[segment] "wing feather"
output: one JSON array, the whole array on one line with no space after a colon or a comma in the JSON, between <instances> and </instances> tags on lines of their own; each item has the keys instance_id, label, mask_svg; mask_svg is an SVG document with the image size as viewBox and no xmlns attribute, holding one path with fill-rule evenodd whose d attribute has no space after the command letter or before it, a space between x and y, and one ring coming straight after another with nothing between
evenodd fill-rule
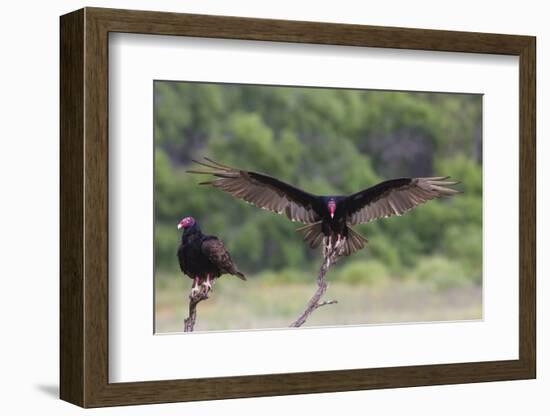
<instances>
[{"instance_id":1,"label":"wing feather","mask_svg":"<svg viewBox=\"0 0 550 416\"><path fill-rule=\"evenodd\" d=\"M386 181L375 186L349 196L347 202L349 222L352 226L395 215L400 215L427 201L437 198L453 195L461 192L448 186L457 185L458 181L450 181L448 177L429 177L425 178L403 178Z\"/></svg>"},{"instance_id":2,"label":"wing feather","mask_svg":"<svg viewBox=\"0 0 550 416\"><path fill-rule=\"evenodd\" d=\"M227 272L228 264L231 264L231 260L230 256L225 247L222 241L216 238L208 238L203 242L201 246L201 250L208 258L212 263L222 271Z\"/></svg>"},{"instance_id":3,"label":"wing feather","mask_svg":"<svg viewBox=\"0 0 550 416\"><path fill-rule=\"evenodd\" d=\"M213 175L215 179L201 183L201 185L209 185L220 189L234 196L258 207L280 214L286 215L290 220L310 224L320 220L313 208L315 196L284 182L270 176L255 172L236 169L209 159L205 158L206 162L202 161L193 161L209 170L188 170L188 173Z\"/></svg>"},{"instance_id":4,"label":"wing feather","mask_svg":"<svg viewBox=\"0 0 550 416\"><path fill-rule=\"evenodd\" d=\"M215 265L219 270L221 274L227 273L235 275L246 281L245 275L238 271L229 253L226 249L222 241L215 237L209 237L202 242L201 247L202 253L207 256L211 263Z\"/></svg>"}]
</instances>

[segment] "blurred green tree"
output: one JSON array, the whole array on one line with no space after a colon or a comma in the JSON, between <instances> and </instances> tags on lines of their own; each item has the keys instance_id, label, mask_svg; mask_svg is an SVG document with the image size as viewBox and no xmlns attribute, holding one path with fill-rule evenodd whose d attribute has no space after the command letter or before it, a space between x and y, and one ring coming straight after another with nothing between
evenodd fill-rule
<instances>
[{"instance_id":1,"label":"blurred green tree","mask_svg":"<svg viewBox=\"0 0 550 416\"><path fill-rule=\"evenodd\" d=\"M177 270L176 250L179 234L175 226L181 217L191 215L198 218L206 232L219 235L223 239L241 268L251 273L296 276L295 270L310 270L318 261L318 254L309 249L294 230L299 224L292 224L284 217L262 211L221 192L198 186L200 178L185 173L193 158L208 156L227 164L271 174L311 192L322 194L342 194L354 192L391 177L410 176L449 175L462 181L464 194L451 199L432 201L401 217L394 217L358 227L370 241L366 250L355 254L347 270L341 265L342 278L355 282L360 265L368 263L368 279L381 270L393 277L414 275L420 278L439 278L442 286L449 282L437 276L453 271L456 279L477 283L481 281L482 259L481 95L330 89L155 81L154 88L155 191L155 252L157 270Z\"/></svg>"}]
</instances>

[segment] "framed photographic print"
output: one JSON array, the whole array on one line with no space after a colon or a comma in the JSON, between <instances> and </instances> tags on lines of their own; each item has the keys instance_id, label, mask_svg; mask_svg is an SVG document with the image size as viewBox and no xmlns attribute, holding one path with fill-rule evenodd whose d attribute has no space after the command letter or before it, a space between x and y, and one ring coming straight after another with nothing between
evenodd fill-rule
<instances>
[{"instance_id":1,"label":"framed photographic print","mask_svg":"<svg viewBox=\"0 0 550 416\"><path fill-rule=\"evenodd\" d=\"M61 16L61 399L86 407L91 407L522 379L535 378L535 37L90 8Z\"/></svg>"}]
</instances>

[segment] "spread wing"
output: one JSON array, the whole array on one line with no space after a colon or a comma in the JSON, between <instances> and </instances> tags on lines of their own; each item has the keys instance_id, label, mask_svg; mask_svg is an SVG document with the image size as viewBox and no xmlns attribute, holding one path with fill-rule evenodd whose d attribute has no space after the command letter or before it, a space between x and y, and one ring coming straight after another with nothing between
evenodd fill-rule
<instances>
[{"instance_id":1,"label":"spread wing","mask_svg":"<svg viewBox=\"0 0 550 416\"><path fill-rule=\"evenodd\" d=\"M275 178L257 172L240 170L221 164L205 157L207 162L193 161L211 170L188 170L188 173L213 175L217 178L206 182L202 182L201 185L211 185L260 208L280 214L284 214L291 220L308 224L316 222L319 218L313 209L313 205L315 201L315 196Z\"/></svg>"},{"instance_id":2,"label":"spread wing","mask_svg":"<svg viewBox=\"0 0 550 416\"><path fill-rule=\"evenodd\" d=\"M238 271L222 241L215 237L206 238L202 243L201 248L202 253L219 269L221 273L226 273L236 275L246 281L245 275Z\"/></svg>"},{"instance_id":3,"label":"spread wing","mask_svg":"<svg viewBox=\"0 0 550 416\"><path fill-rule=\"evenodd\" d=\"M448 181L449 177L431 177L427 178L404 178L389 180L378 184L372 187L351 195L345 199L349 218L348 220L351 225L366 223L378 219L394 215L400 215L414 208L420 204L439 197L455 195L461 191L447 187L460 183L456 181Z\"/></svg>"}]
</instances>

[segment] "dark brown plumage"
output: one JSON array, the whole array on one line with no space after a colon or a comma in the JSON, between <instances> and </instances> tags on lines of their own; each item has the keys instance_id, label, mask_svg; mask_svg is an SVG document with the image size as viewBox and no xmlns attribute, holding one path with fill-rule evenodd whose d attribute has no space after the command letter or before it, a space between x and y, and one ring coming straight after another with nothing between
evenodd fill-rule
<instances>
[{"instance_id":1,"label":"dark brown plumage","mask_svg":"<svg viewBox=\"0 0 550 416\"><path fill-rule=\"evenodd\" d=\"M340 196L319 196L311 194L275 178L261 173L236 169L206 158L206 162L193 161L209 170L189 170L190 173L211 175L216 178L200 185L210 185L263 209L285 215L292 221L302 222L307 225L298 229L303 235L306 242L314 249L323 242L326 250L338 244L341 255L349 255L365 246L367 240L350 227L394 215L401 215L422 203L437 198L454 195L460 191L449 187L460 182L450 181L448 177L402 178L388 180L350 195Z\"/></svg>"},{"instance_id":2,"label":"dark brown plumage","mask_svg":"<svg viewBox=\"0 0 550 416\"><path fill-rule=\"evenodd\" d=\"M214 236L204 235L195 219L191 217L187 217L178 222L178 229L184 229L177 253L181 271L194 281L192 294L199 290L199 285L203 286L206 291L210 290L212 282L223 274L229 274L234 275L245 281L246 279L245 275L238 270L221 240Z\"/></svg>"}]
</instances>

